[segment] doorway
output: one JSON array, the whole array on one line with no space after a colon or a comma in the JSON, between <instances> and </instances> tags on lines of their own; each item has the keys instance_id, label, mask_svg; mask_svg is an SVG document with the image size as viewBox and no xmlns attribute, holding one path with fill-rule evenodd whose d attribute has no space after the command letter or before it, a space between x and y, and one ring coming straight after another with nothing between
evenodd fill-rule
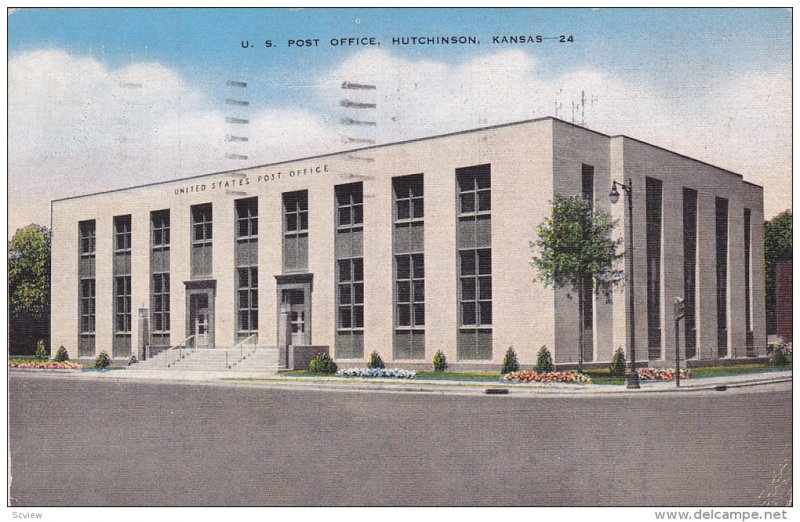
<instances>
[{"instance_id":1,"label":"doorway","mask_svg":"<svg viewBox=\"0 0 800 522\"><path fill-rule=\"evenodd\" d=\"M215 284L208 282L192 281L190 285L187 281L186 296L186 328L187 336L193 336L187 345L197 349L210 349L215 347L214 301L215 297Z\"/></svg>"}]
</instances>

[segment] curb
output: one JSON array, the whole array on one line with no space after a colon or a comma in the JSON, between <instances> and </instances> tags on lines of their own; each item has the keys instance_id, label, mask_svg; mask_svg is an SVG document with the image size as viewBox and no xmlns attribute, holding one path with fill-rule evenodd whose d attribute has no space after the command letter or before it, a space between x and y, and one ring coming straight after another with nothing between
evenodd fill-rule
<instances>
[{"instance_id":1,"label":"curb","mask_svg":"<svg viewBox=\"0 0 800 522\"><path fill-rule=\"evenodd\" d=\"M229 387L242 386L257 388L357 392L448 394L453 395L505 395L525 397L561 395L586 397L615 395L640 396L671 393L706 392L792 382L792 374L785 374L769 378L748 379L744 376L737 381L733 376L728 383L721 378L708 378L718 381L706 384L696 383L681 387L670 386L674 381L645 384L640 390L627 390L623 385L547 383L527 384L485 381L428 381L418 382L382 380L299 377L282 377L278 376L262 377L243 374L223 376L217 371L212 375L205 375L199 371L186 376L169 370L150 374L119 371L109 372L82 372L74 370L53 370L9 368L9 374L16 373L48 377L65 376L87 380L103 379L126 380L139 383L150 382L177 384L216 385Z\"/></svg>"}]
</instances>

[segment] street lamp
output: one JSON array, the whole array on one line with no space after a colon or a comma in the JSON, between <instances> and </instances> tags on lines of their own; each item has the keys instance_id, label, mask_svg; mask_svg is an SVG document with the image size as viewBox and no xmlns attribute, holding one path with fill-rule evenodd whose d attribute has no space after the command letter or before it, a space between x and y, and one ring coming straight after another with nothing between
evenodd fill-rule
<instances>
[{"instance_id":1,"label":"street lamp","mask_svg":"<svg viewBox=\"0 0 800 522\"><path fill-rule=\"evenodd\" d=\"M626 275L628 291L630 316L629 321L630 355L630 359L626 379L627 389L640 389L638 373L636 367L635 338L634 288L633 265L633 210L632 187L632 179L629 180L627 185L613 181L611 191L609 194L609 200L611 204L616 204L619 200L620 194L617 189L618 186L624 190L627 195L628 220L628 234L626 234L626 248L625 252L626 262Z\"/></svg>"}]
</instances>

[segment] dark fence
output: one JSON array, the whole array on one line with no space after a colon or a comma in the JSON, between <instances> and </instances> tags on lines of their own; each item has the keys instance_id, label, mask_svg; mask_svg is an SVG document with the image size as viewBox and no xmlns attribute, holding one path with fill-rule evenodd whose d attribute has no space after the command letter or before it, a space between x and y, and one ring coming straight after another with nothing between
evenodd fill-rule
<instances>
[{"instance_id":1,"label":"dark fence","mask_svg":"<svg viewBox=\"0 0 800 522\"><path fill-rule=\"evenodd\" d=\"M9 355L33 355L38 341L43 340L46 351L50 352L50 317L46 314L18 314L9 317Z\"/></svg>"}]
</instances>

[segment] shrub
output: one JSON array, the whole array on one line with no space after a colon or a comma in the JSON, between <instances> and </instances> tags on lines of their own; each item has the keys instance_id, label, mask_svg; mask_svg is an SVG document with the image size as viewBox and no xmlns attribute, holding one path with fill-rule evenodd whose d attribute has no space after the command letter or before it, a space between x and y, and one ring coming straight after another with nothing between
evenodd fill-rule
<instances>
[{"instance_id":1,"label":"shrub","mask_svg":"<svg viewBox=\"0 0 800 522\"><path fill-rule=\"evenodd\" d=\"M610 375L613 377L624 377L626 369L626 361L624 353L621 347L614 352L610 366Z\"/></svg>"},{"instance_id":2,"label":"shrub","mask_svg":"<svg viewBox=\"0 0 800 522\"><path fill-rule=\"evenodd\" d=\"M538 373L550 373L554 371L554 366L552 361L552 357L549 351L546 346L542 346L538 352L536 366L535 371Z\"/></svg>"},{"instance_id":3,"label":"shrub","mask_svg":"<svg viewBox=\"0 0 800 522\"><path fill-rule=\"evenodd\" d=\"M385 368L384 362L380 356L375 350L370 355L368 364L368 368L377 368L381 369Z\"/></svg>"},{"instance_id":4,"label":"shrub","mask_svg":"<svg viewBox=\"0 0 800 522\"><path fill-rule=\"evenodd\" d=\"M445 354L439 349L435 354L433 359L433 363L434 371L439 372L444 372L448 366Z\"/></svg>"},{"instance_id":5,"label":"shrub","mask_svg":"<svg viewBox=\"0 0 800 522\"><path fill-rule=\"evenodd\" d=\"M67 351L65 347L63 345L58 348L58 349L54 358L55 362L65 362L69 360L69 356Z\"/></svg>"},{"instance_id":6,"label":"shrub","mask_svg":"<svg viewBox=\"0 0 800 522\"><path fill-rule=\"evenodd\" d=\"M111 365L111 360L106 351L102 351L95 360L95 368L100 369L104 369Z\"/></svg>"},{"instance_id":7,"label":"shrub","mask_svg":"<svg viewBox=\"0 0 800 522\"><path fill-rule=\"evenodd\" d=\"M310 361L308 369L310 373L331 374L336 373L338 369L337 365L334 361L328 354L319 353Z\"/></svg>"},{"instance_id":8,"label":"shrub","mask_svg":"<svg viewBox=\"0 0 800 522\"><path fill-rule=\"evenodd\" d=\"M787 365L789 361L787 355L785 351L783 342L779 341L775 346L772 352L770 360L770 365L775 366L783 366Z\"/></svg>"},{"instance_id":9,"label":"shrub","mask_svg":"<svg viewBox=\"0 0 800 522\"><path fill-rule=\"evenodd\" d=\"M502 365L501 374L504 375L509 373L519 371L519 366L516 354L513 346L510 346L506 352L503 361Z\"/></svg>"},{"instance_id":10,"label":"shrub","mask_svg":"<svg viewBox=\"0 0 800 522\"><path fill-rule=\"evenodd\" d=\"M46 352L43 341L39 340L36 345L34 355L34 359L39 361L44 360L48 358L47 352Z\"/></svg>"}]
</instances>

